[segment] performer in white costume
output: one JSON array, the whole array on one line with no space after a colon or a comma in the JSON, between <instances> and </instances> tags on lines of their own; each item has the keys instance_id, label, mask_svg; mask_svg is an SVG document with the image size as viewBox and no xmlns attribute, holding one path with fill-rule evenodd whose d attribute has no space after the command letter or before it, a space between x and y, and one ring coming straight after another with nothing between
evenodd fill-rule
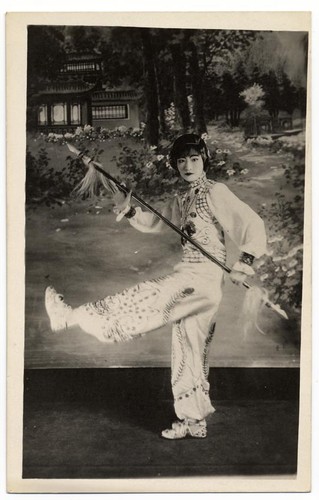
<instances>
[{"instance_id":1,"label":"performer in white costume","mask_svg":"<svg viewBox=\"0 0 319 500\"><path fill-rule=\"evenodd\" d=\"M210 261L188 241L182 238L182 259L170 275L141 283L118 294L72 309L52 287L47 288L45 302L52 330L57 331L77 324L87 333L93 335L102 342L126 341L167 324L172 323L172 387L175 411L179 421L173 423L172 428L163 431L162 436L169 439L178 439L187 436L202 438L207 436L206 417L214 411L209 394L208 367L208 354L215 327L215 318L222 296L223 270ZM188 184L187 189L174 197L162 213L222 263L226 262L225 233L235 242L242 254L233 267L230 277L236 284L245 281L247 277L254 274L252 266L255 257L259 257L266 252L266 236L263 222L251 208L236 197L224 184L208 180L205 172L209 164L207 144L196 134L184 134L175 141L170 156L171 164ZM130 196L118 191L114 197L119 221L124 215L133 227L142 232L155 233L162 231L165 224L153 214L131 206Z\"/></svg>"}]
</instances>

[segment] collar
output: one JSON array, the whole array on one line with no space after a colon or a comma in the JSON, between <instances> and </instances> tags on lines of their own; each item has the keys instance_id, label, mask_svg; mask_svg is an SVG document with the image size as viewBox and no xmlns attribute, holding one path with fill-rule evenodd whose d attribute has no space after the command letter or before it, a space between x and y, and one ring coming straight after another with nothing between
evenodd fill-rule
<instances>
[{"instance_id":1,"label":"collar","mask_svg":"<svg viewBox=\"0 0 319 500\"><path fill-rule=\"evenodd\" d=\"M189 182L188 188L192 188L201 187L205 185L207 179L206 174L204 171L202 174L197 180L190 183Z\"/></svg>"}]
</instances>

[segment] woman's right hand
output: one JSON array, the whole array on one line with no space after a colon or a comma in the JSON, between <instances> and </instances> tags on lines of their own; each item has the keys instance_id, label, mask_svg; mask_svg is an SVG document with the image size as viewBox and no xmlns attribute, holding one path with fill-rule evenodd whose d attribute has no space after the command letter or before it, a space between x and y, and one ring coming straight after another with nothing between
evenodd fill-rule
<instances>
[{"instance_id":1,"label":"woman's right hand","mask_svg":"<svg viewBox=\"0 0 319 500\"><path fill-rule=\"evenodd\" d=\"M87 167L89 167L89 166L92 161L93 160L89 157L85 155L83 155L82 158L82 160Z\"/></svg>"}]
</instances>

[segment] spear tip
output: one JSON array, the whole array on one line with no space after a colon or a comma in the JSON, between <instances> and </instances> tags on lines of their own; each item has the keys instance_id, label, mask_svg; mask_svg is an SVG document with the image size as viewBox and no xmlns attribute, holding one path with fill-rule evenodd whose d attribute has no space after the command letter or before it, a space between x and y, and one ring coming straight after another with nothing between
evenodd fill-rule
<instances>
[{"instance_id":1,"label":"spear tip","mask_svg":"<svg viewBox=\"0 0 319 500\"><path fill-rule=\"evenodd\" d=\"M76 148L71 144L67 142L67 146L72 153L74 153L78 155L79 154L79 150Z\"/></svg>"},{"instance_id":2,"label":"spear tip","mask_svg":"<svg viewBox=\"0 0 319 500\"><path fill-rule=\"evenodd\" d=\"M266 305L276 312L285 319L287 320L289 319L287 314L278 304L274 304L270 302L267 302Z\"/></svg>"}]
</instances>

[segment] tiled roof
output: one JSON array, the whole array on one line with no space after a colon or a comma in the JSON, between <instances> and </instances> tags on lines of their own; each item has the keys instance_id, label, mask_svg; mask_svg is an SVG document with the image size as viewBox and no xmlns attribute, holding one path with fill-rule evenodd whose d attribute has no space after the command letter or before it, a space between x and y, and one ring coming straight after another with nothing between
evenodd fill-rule
<instances>
[{"instance_id":1,"label":"tiled roof","mask_svg":"<svg viewBox=\"0 0 319 500\"><path fill-rule=\"evenodd\" d=\"M53 82L40 91L39 94L43 95L58 94L65 94L76 93L87 92L94 89L95 85L81 81L69 81L63 82L57 81L59 82Z\"/></svg>"},{"instance_id":2,"label":"tiled roof","mask_svg":"<svg viewBox=\"0 0 319 500\"><path fill-rule=\"evenodd\" d=\"M100 90L92 93L92 101L95 102L99 101L126 100L134 100L138 99L139 95L138 94L135 90Z\"/></svg>"},{"instance_id":3,"label":"tiled roof","mask_svg":"<svg viewBox=\"0 0 319 500\"><path fill-rule=\"evenodd\" d=\"M94 61L99 60L103 57L102 56L101 54L93 53L68 53L66 57L66 62L86 61Z\"/></svg>"}]
</instances>

